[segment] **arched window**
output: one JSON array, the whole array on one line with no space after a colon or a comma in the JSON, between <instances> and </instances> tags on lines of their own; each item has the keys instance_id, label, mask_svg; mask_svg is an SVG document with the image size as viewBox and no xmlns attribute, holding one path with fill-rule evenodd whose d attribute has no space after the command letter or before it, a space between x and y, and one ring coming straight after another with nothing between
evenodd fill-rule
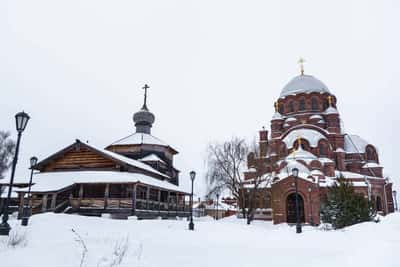
<instances>
[{"instance_id":1,"label":"arched window","mask_svg":"<svg viewBox=\"0 0 400 267\"><path fill-rule=\"evenodd\" d=\"M372 161L376 160L375 156L375 152L373 148L371 147L367 147L367 151L366 149L367 155L367 159L368 161Z\"/></svg>"},{"instance_id":2,"label":"arched window","mask_svg":"<svg viewBox=\"0 0 400 267\"><path fill-rule=\"evenodd\" d=\"M319 148L320 156L322 157L326 157L327 155L327 150L325 144L321 143L320 145L319 143Z\"/></svg>"},{"instance_id":3,"label":"arched window","mask_svg":"<svg viewBox=\"0 0 400 267\"><path fill-rule=\"evenodd\" d=\"M294 112L294 106L293 101L290 101L288 105L289 112Z\"/></svg>"},{"instance_id":4,"label":"arched window","mask_svg":"<svg viewBox=\"0 0 400 267\"><path fill-rule=\"evenodd\" d=\"M318 102L316 98L314 96L311 101L312 110L318 110Z\"/></svg>"},{"instance_id":5,"label":"arched window","mask_svg":"<svg viewBox=\"0 0 400 267\"><path fill-rule=\"evenodd\" d=\"M301 111L305 110L305 101L303 97L301 100L300 98L299 107L300 112Z\"/></svg>"}]
</instances>

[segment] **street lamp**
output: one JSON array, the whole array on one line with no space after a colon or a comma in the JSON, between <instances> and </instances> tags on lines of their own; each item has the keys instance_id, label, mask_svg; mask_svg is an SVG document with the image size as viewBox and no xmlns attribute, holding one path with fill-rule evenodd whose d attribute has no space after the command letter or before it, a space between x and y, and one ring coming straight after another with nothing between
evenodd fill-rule
<instances>
[{"instance_id":1,"label":"street lamp","mask_svg":"<svg viewBox=\"0 0 400 267\"><path fill-rule=\"evenodd\" d=\"M310 223L312 227L314 225L313 218L312 202L311 197L312 188L310 185L308 188L309 195L309 199L310 213Z\"/></svg>"},{"instance_id":2,"label":"street lamp","mask_svg":"<svg viewBox=\"0 0 400 267\"><path fill-rule=\"evenodd\" d=\"M219 206L219 202L218 204L219 200L219 193L217 193L216 196L217 199L216 204L216 220L218 220L218 216Z\"/></svg>"},{"instance_id":3,"label":"street lamp","mask_svg":"<svg viewBox=\"0 0 400 267\"><path fill-rule=\"evenodd\" d=\"M189 230L194 230L193 215L193 189L195 177L196 176L196 172L195 171L191 171L190 174L191 184L191 188L190 205L190 217Z\"/></svg>"},{"instance_id":4,"label":"street lamp","mask_svg":"<svg viewBox=\"0 0 400 267\"><path fill-rule=\"evenodd\" d=\"M11 176L9 185L7 198L5 203L3 207L3 214L2 221L0 225L0 235L9 235L11 228L8 223L9 213L9 207L12 190L17 161L18 161L18 156L20 144L21 137L22 133L25 129L28 122L30 118L28 114L24 112L20 112L15 115L16 125L16 127L18 134L17 142L15 152L14 159L13 157Z\"/></svg>"},{"instance_id":5,"label":"street lamp","mask_svg":"<svg viewBox=\"0 0 400 267\"><path fill-rule=\"evenodd\" d=\"M28 202L26 208L24 204L23 215L21 223L22 226L26 226L28 225L29 217L30 217L32 213L31 200L31 188L33 176L34 167L37 163L38 162L38 158L36 157L31 157L30 162L30 166L31 172L29 185L28 194Z\"/></svg>"},{"instance_id":6,"label":"street lamp","mask_svg":"<svg viewBox=\"0 0 400 267\"><path fill-rule=\"evenodd\" d=\"M296 193L295 197L296 201L296 233L301 233L302 231L300 219L299 208L298 191L298 175L299 171L297 168L293 168L292 170L292 174L295 180L295 189Z\"/></svg>"}]
</instances>

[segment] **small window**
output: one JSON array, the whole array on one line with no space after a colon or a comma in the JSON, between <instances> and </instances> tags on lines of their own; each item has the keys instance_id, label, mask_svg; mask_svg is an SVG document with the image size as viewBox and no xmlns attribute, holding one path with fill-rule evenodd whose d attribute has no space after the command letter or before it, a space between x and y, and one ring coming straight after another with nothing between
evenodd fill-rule
<instances>
[{"instance_id":1,"label":"small window","mask_svg":"<svg viewBox=\"0 0 400 267\"><path fill-rule=\"evenodd\" d=\"M319 146L320 154L321 157L326 156L327 156L327 150L325 145L324 144L320 144Z\"/></svg>"},{"instance_id":2,"label":"small window","mask_svg":"<svg viewBox=\"0 0 400 267\"><path fill-rule=\"evenodd\" d=\"M279 105L279 106L278 110L280 114L283 114L284 112L284 106L283 105Z\"/></svg>"},{"instance_id":3,"label":"small window","mask_svg":"<svg viewBox=\"0 0 400 267\"><path fill-rule=\"evenodd\" d=\"M293 101L290 101L288 105L289 112L294 112L294 106Z\"/></svg>"},{"instance_id":4,"label":"small window","mask_svg":"<svg viewBox=\"0 0 400 267\"><path fill-rule=\"evenodd\" d=\"M312 98L311 104L312 106L312 110L318 110L318 102L316 98Z\"/></svg>"},{"instance_id":5,"label":"small window","mask_svg":"<svg viewBox=\"0 0 400 267\"><path fill-rule=\"evenodd\" d=\"M304 111L305 109L305 100L303 99L301 99L299 103L299 109L300 111Z\"/></svg>"}]
</instances>

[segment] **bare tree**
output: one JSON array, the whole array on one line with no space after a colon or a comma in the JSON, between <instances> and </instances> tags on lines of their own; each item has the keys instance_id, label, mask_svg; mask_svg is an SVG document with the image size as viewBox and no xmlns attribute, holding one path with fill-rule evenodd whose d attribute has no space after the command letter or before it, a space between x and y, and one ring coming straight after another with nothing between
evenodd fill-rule
<instances>
[{"instance_id":1,"label":"bare tree","mask_svg":"<svg viewBox=\"0 0 400 267\"><path fill-rule=\"evenodd\" d=\"M10 135L8 132L0 131L0 179L3 179L5 173L11 165L12 159L12 157L14 153L15 147L15 143L14 141L10 139Z\"/></svg>"},{"instance_id":2,"label":"bare tree","mask_svg":"<svg viewBox=\"0 0 400 267\"><path fill-rule=\"evenodd\" d=\"M246 163L246 159L248 152L248 146L244 139L235 137L230 140L223 143L218 143L210 144L208 148L207 165L207 172L206 176L208 188L208 195L213 195L227 189L239 202L239 206L244 207L244 202L245 198L243 190L244 174L244 170L247 168ZM243 215L246 216L246 211L242 208Z\"/></svg>"}]
</instances>

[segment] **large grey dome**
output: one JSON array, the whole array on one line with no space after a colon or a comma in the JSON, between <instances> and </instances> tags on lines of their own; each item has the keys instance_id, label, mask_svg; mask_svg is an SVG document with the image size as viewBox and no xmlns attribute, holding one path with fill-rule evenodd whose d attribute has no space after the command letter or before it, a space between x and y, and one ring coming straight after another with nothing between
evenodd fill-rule
<instances>
[{"instance_id":1,"label":"large grey dome","mask_svg":"<svg viewBox=\"0 0 400 267\"><path fill-rule=\"evenodd\" d=\"M145 105L144 105L141 110L135 113L134 112L133 120L135 124L136 128L136 132L141 133L145 133L150 134L152 125L154 123L155 119L155 118L154 114L149 111Z\"/></svg>"},{"instance_id":2,"label":"large grey dome","mask_svg":"<svg viewBox=\"0 0 400 267\"><path fill-rule=\"evenodd\" d=\"M314 77L310 75L300 75L295 77L285 86L281 92L280 97L281 98L290 95L301 93L308 93L315 92L326 93L330 93L330 92L327 86L319 80Z\"/></svg>"}]
</instances>

